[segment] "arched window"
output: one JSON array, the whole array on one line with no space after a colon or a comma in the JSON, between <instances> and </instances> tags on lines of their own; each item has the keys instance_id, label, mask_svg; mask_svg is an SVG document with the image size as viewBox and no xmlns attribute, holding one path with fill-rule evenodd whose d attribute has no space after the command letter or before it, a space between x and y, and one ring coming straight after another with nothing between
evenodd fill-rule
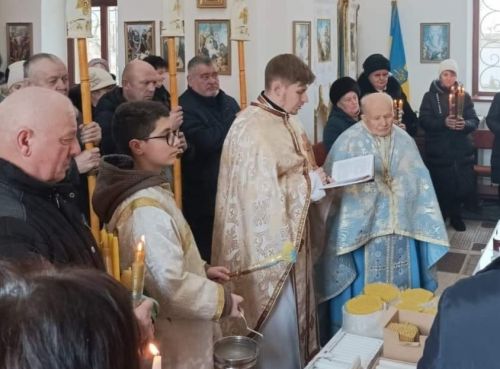
<instances>
[{"instance_id":1,"label":"arched window","mask_svg":"<svg viewBox=\"0 0 500 369\"><path fill-rule=\"evenodd\" d=\"M473 94L475 99L480 100L490 100L493 95L500 90L500 2L497 0L474 0L473 40Z\"/></svg>"}]
</instances>

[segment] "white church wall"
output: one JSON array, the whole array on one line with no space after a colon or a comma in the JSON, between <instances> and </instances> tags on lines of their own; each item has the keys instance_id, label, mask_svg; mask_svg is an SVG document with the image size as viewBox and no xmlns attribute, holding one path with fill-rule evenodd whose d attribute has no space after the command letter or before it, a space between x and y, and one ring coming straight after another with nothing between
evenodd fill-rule
<instances>
[{"instance_id":1,"label":"white church wall","mask_svg":"<svg viewBox=\"0 0 500 369\"><path fill-rule=\"evenodd\" d=\"M336 26L336 0L316 0L312 3L308 0L274 0L272 1L249 1L249 25L251 40L245 43L246 77L248 102L252 101L264 87L264 72L265 66L269 59L278 54L292 52L292 20L311 21L312 43L311 57L313 68L318 77L315 85L311 87L309 94L310 102L299 112L308 133L312 135L314 107L317 100L317 91L319 84L329 85L336 77L336 39L337 35ZM162 9L159 1L151 2L138 2L134 0L118 0L119 14L119 45L124 45L124 36L123 32L124 22L131 21L145 21L154 20L156 24L156 53L160 54L160 45L159 24ZM195 19L230 19L231 14L230 10L231 0L228 0L227 8L196 8L196 1L185 2L185 40L186 62L195 55ZM317 18L330 18L332 23L331 47L332 53L332 62L317 64L316 27ZM231 61L232 71L230 76L220 76L221 87L239 101L239 71L237 46L236 42L232 42L231 49ZM125 61L125 48L120 48L118 56L118 66L122 71ZM179 92L186 88L186 73L180 73L178 77Z\"/></svg>"},{"instance_id":2,"label":"white church wall","mask_svg":"<svg viewBox=\"0 0 500 369\"><path fill-rule=\"evenodd\" d=\"M410 96L412 108L418 110L424 94L428 91L431 81L437 77L438 64L430 63L420 63L420 23L450 23L450 57L458 61L459 67L459 80L464 83L467 91L471 92L472 74L472 2L468 0L444 0L440 1L428 0L398 0L398 8L405 49L410 85ZM387 0L360 0L359 25L359 70L362 70L361 64L371 53L380 53L389 56L389 37L391 10L391 2ZM479 115L486 115L489 103L476 103L476 109Z\"/></svg>"},{"instance_id":3,"label":"white church wall","mask_svg":"<svg viewBox=\"0 0 500 369\"><path fill-rule=\"evenodd\" d=\"M41 21L40 17L41 9L41 2L32 0L0 0L0 54L2 57L2 65L0 65L0 69L4 70L7 65L7 50L6 23L33 23L33 50L36 52L40 50L41 46Z\"/></svg>"}]
</instances>

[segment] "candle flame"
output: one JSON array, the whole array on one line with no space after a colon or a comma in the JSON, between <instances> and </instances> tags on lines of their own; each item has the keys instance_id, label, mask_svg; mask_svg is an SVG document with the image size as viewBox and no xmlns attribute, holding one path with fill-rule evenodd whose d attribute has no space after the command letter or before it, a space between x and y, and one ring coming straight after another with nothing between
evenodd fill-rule
<instances>
[{"instance_id":1,"label":"candle flame","mask_svg":"<svg viewBox=\"0 0 500 369\"><path fill-rule=\"evenodd\" d=\"M136 248L136 251L142 251L144 247L144 245L142 241L139 241Z\"/></svg>"},{"instance_id":2,"label":"candle flame","mask_svg":"<svg viewBox=\"0 0 500 369\"><path fill-rule=\"evenodd\" d=\"M141 235L140 239L144 245L146 243L145 239L145 235Z\"/></svg>"},{"instance_id":3,"label":"candle flame","mask_svg":"<svg viewBox=\"0 0 500 369\"><path fill-rule=\"evenodd\" d=\"M154 356L158 356L160 353L157 347L153 343L149 343L149 349L152 355Z\"/></svg>"}]
</instances>

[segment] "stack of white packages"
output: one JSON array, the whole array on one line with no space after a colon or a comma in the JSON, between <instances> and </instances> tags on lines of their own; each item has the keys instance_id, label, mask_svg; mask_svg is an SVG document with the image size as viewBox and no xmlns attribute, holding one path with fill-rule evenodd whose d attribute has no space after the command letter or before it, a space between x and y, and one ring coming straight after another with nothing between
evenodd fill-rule
<instances>
[{"instance_id":1,"label":"stack of white packages","mask_svg":"<svg viewBox=\"0 0 500 369\"><path fill-rule=\"evenodd\" d=\"M383 345L383 340L351 334L340 330L328 343L320 352L309 364L305 369L366 369L370 368L377 358Z\"/></svg>"}]
</instances>

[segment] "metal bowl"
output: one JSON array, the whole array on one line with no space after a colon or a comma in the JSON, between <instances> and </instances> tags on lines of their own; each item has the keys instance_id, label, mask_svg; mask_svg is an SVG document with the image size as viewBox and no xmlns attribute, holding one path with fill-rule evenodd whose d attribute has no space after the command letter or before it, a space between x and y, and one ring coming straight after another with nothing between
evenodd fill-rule
<instances>
[{"instance_id":1,"label":"metal bowl","mask_svg":"<svg viewBox=\"0 0 500 369\"><path fill-rule=\"evenodd\" d=\"M259 353L259 347L257 341L245 336L229 336L217 340L214 345L214 360L215 368L220 369L228 368L241 369L250 369L255 367Z\"/></svg>"}]
</instances>

